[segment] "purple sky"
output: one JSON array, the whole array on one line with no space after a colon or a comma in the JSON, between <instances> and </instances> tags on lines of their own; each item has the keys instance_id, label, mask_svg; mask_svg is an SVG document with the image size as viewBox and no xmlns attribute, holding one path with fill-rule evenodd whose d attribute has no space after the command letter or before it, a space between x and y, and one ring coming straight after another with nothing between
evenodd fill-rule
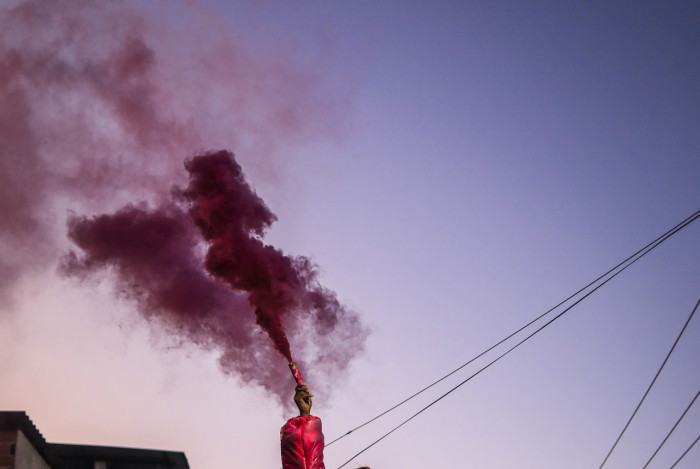
<instances>
[{"instance_id":1,"label":"purple sky","mask_svg":"<svg viewBox=\"0 0 700 469\"><path fill-rule=\"evenodd\" d=\"M595 2L567 6L560 2L481 2L262 2L70 2L52 8L52 2L8 2L21 10L0 9L0 214L5 221L0 226L0 408L26 410L49 441L183 450L194 468L279 467L278 430L290 415L266 389L220 371L217 348L202 349L143 320L132 301L117 294L109 272L86 283L60 276L57 266L71 247L65 222L72 215L110 214L127 203L158 204L169 198L171 186L187 181L183 160L203 150L233 150L248 180L277 218L264 240L292 255L308 256L320 266L320 279L371 331L364 348L337 380L315 369L302 370L316 396L313 413L321 417L329 441L452 370L546 310L700 208L700 6L692 2ZM526 344L345 467L384 469L418 467L597 468L626 422L700 296L700 225L696 221ZM700 327L694 318L640 411L605 467L642 467L700 387ZM333 469L393 426L478 369L478 363L380 421L326 449L326 466ZM696 404L649 467L668 468L700 433L700 408ZM700 467L697 446L677 468Z\"/></svg>"}]
</instances>

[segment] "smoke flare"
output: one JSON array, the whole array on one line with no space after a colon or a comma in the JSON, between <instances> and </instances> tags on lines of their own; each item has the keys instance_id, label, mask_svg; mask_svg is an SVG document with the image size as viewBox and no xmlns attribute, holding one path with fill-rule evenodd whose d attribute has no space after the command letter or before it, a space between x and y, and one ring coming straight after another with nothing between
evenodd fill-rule
<instances>
[{"instance_id":1,"label":"smoke flare","mask_svg":"<svg viewBox=\"0 0 700 469\"><path fill-rule=\"evenodd\" d=\"M323 92L316 75L323 67L301 67L285 54L270 54L258 46L253 50L237 39L232 28L200 2L148 2L148 6L102 0L19 0L0 5L0 218L0 308L5 314L14 310L15 287L38 271L53 270L56 262L69 248L64 233L67 210L99 216L68 216L69 240L80 247L63 258L61 271L73 279L111 278L115 283L115 294L130 300L152 325L153 335L171 334L205 348L219 350L221 369L249 383L257 383L288 400L289 373L267 335L284 355L289 355L283 337L293 344L298 361L331 380L362 347L365 332L354 313L343 310L333 295L318 284L315 266L307 258L286 256L260 241L263 231L276 219L261 201L253 205L270 217L243 216L242 223L259 223L252 231L242 226L238 236L252 235L262 256L269 252L272 264L259 270L274 274L268 289L234 290L230 280L219 280L202 268L208 243L189 212L208 210L187 186L172 199L170 185L184 180L181 158L205 147L231 146L247 156L246 164L260 176L279 180L284 167L280 148L341 136L347 123L335 92ZM279 269L285 265L299 275L288 293L282 293ZM169 15L177 15L178 22L168 21Z\"/></svg>"},{"instance_id":2,"label":"smoke flare","mask_svg":"<svg viewBox=\"0 0 700 469\"><path fill-rule=\"evenodd\" d=\"M228 283L234 290L248 292L248 298L255 311L256 321L271 338L276 348L288 361L292 361L289 343L281 323L282 317L294 308L299 306L303 292L302 275L293 260L271 246L264 245L260 239L276 218L245 181L240 167L228 152L222 151L215 153L199 155L184 163L190 174L190 183L185 190L179 192L180 198L190 204L189 212L209 246L206 257L205 266L210 273Z\"/></svg>"},{"instance_id":3,"label":"smoke flare","mask_svg":"<svg viewBox=\"0 0 700 469\"><path fill-rule=\"evenodd\" d=\"M121 294L135 301L144 316L161 322L197 343L222 349L221 364L224 370L241 375L245 380L262 384L282 398L288 391L284 385L288 380L282 378L283 363L277 364L249 325L254 313L256 322L272 341L275 349L292 363L288 332L297 339L297 348L306 361L311 361L326 374L325 380L343 370L354 356L362 350L366 332L357 315L341 305L333 292L318 284L316 266L306 257L289 257L278 249L263 243L262 238L276 217L248 184L240 167L230 152L220 151L198 155L184 162L190 176L188 187L173 189L174 201L151 211L147 206L128 205L112 215L102 215L91 218L75 217L69 221L69 237L82 251L82 256L72 251L65 259L62 270L69 275L83 277L107 268L114 270ZM208 249L203 260L198 257L196 248L204 242Z\"/></svg>"},{"instance_id":4,"label":"smoke flare","mask_svg":"<svg viewBox=\"0 0 700 469\"><path fill-rule=\"evenodd\" d=\"M232 28L200 2L148 1L148 6L102 0L73 0L67 1L21 0L0 3L0 218L0 309L10 312L16 284L34 271L50 268L66 247L62 231L66 209L87 213L111 212L134 198L160 203L168 198L171 184L182 179L181 157L210 146L231 146L249 157L247 164L259 174L278 181L283 167L280 147L338 136L346 123L332 94L320 92L311 73L278 54L267 53L259 48L252 50L236 37ZM177 16L177 24L167 19Z\"/></svg>"}]
</instances>

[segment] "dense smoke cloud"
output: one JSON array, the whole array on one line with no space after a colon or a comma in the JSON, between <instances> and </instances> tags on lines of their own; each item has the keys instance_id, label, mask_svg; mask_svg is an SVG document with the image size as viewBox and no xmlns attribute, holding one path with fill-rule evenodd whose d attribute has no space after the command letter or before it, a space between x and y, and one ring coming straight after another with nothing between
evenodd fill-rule
<instances>
[{"instance_id":1,"label":"dense smoke cloud","mask_svg":"<svg viewBox=\"0 0 700 469\"><path fill-rule=\"evenodd\" d=\"M157 21L147 12L121 2L85 0L59 1L33 0L0 7L0 218L0 310L11 311L15 285L30 273L53 267L68 247L65 227L68 210L82 215L69 219L70 238L79 244L84 241L88 224L105 237L115 237L111 252L104 246L88 245L89 256L74 254L64 261L64 272L86 276L108 263L113 268L117 291L131 299L146 316L169 332L183 335L204 347L220 349L222 369L273 390L286 366L258 326L247 293L236 292L203 271L202 236L186 210L182 193L177 201L171 200L171 187L184 181L183 158L210 147L235 148L251 167L272 168L282 146L336 135L342 124L335 102L315 91L313 79L289 62L251 54L232 37L231 32L202 7L161 3L164 14L177 8L186 23L187 35L166 26L168 21ZM308 263L306 283L313 286L302 301L318 305L308 317L289 316L286 323L294 343L308 319L319 318L308 346L300 345L301 360L320 363L318 348L334 342L339 334L319 297L335 301L334 297L317 284L313 265ZM329 355L328 366L343 367L350 358L346 349ZM347 340L359 351L364 335L357 323L358 341ZM161 250L151 249L155 233L161 233Z\"/></svg>"},{"instance_id":2,"label":"dense smoke cloud","mask_svg":"<svg viewBox=\"0 0 700 469\"><path fill-rule=\"evenodd\" d=\"M129 205L110 215L70 218L69 237L80 249L80 253L71 252L64 260L62 270L66 274L83 278L110 269L115 273L120 294L133 301L144 316L160 324L170 331L208 348L214 347L222 351L221 365L225 372L238 374L246 381L260 383L282 398L288 393L290 377L282 357L271 355L272 346L289 362L293 361L288 335L295 339L295 351L329 376L340 372L362 348L366 333L357 315L343 307L332 293L317 282L316 266L307 258L289 256L262 241L265 231L276 218L248 184L240 167L228 151L200 154L184 163L190 174L189 186L175 190L176 201L154 209ZM207 247L205 260L197 252L204 239ZM260 341L260 332L255 323L266 333L271 342Z\"/></svg>"}]
</instances>

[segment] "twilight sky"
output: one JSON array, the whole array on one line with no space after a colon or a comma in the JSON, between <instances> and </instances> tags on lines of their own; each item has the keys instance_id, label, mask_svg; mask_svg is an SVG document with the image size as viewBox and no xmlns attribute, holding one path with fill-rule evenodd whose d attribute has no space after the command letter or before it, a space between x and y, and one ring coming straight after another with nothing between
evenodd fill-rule
<instances>
[{"instance_id":1,"label":"twilight sky","mask_svg":"<svg viewBox=\"0 0 700 469\"><path fill-rule=\"evenodd\" d=\"M263 240L290 255L307 256L319 266L319 279L361 323L357 336L320 341L301 319L291 322L290 346L307 360L306 378L316 395L313 412L322 418L327 442L374 416L463 363L568 296L700 208L700 6L695 2L456 2L81 1L12 1L0 7L0 234L0 409L26 410L48 441L184 450L193 469L279 467L279 428L292 414L279 400L295 387L282 359L256 327L253 314L239 324L253 345L241 348L231 368L222 363L222 342L197 340L146 312L111 268L84 279L65 275L66 253L80 250L67 238L70 217L110 214L129 203L150 209L172 202L171 187L188 183L183 161L207 149L234 151L248 182L277 217ZM700 296L700 222L694 222L528 342L346 466L380 469L423 467L536 468L598 468L638 402ZM700 388L700 319L694 317L640 411L605 467L642 467ZM326 467L335 468L404 419L483 366L492 353L391 414L326 449ZM700 433L700 407L696 403L648 468L668 468ZM327 357L351 348L348 367L327 371ZM696 445L677 468L700 467L700 450Z\"/></svg>"}]
</instances>

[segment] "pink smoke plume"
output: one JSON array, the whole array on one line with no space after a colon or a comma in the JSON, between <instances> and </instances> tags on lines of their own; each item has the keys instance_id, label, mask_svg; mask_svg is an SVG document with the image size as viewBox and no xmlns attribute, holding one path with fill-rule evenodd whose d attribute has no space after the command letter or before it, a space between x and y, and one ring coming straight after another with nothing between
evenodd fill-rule
<instances>
[{"instance_id":1,"label":"pink smoke plume","mask_svg":"<svg viewBox=\"0 0 700 469\"><path fill-rule=\"evenodd\" d=\"M336 298L318 284L314 265L305 258L286 258L300 274L292 302L284 303L286 296L264 301L258 291L233 290L238 279L217 279L203 270L203 245L219 246L218 239L203 238L191 215L206 211L187 186L172 200L170 186L184 180L182 157L205 147L232 147L245 157L246 167L263 179L280 180L281 147L340 136L345 122L334 94L320 91L313 74L278 55L253 53L234 36L230 27L200 5L186 6L170 1L159 3L158 16L133 4L100 0L23 0L0 6L0 218L0 311L11 311L16 285L32 273L52 270L68 247L65 232L66 212L111 214L92 217L72 217L69 222L70 237L86 251L63 263L71 274L89 276L108 266L116 272L117 293L129 297L152 323L205 347L221 350L221 369L277 392L276 383L289 381L288 370L255 322L256 301L265 306L257 320L272 336L281 324L300 358L319 371L337 366L340 371L350 358L348 349L332 347L343 333L342 322L362 331L355 315L341 309L338 325L332 313ZM177 14L176 26L168 26L168 14ZM279 295L278 284L270 283L270 294ZM364 336L361 331L354 345L359 351ZM248 232L260 242L261 230ZM263 231L275 218L271 218L259 225ZM262 245L261 253L275 249ZM351 344L355 337L342 337Z\"/></svg>"},{"instance_id":2,"label":"pink smoke plume","mask_svg":"<svg viewBox=\"0 0 700 469\"><path fill-rule=\"evenodd\" d=\"M147 207L127 206L112 215L72 218L69 222L69 238L82 250L82 255L71 252L62 267L66 274L83 277L111 267L116 274L121 294L135 301L140 311L148 318L159 321L198 344L213 346L222 350L222 366L227 371L237 373L250 382L262 384L282 398L288 391L288 374L269 355L270 348L260 343L250 326L254 313L256 322L272 341L273 347L289 361L293 362L287 333L288 329L296 337L301 355L332 375L344 369L352 358L362 349L366 332L357 315L341 305L333 292L322 287L317 280L316 266L306 257L290 257L261 240L276 217L246 181L241 168L228 151L199 154L184 163L189 175L189 186L173 190L176 201L150 211ZM207 250L203 260L195 253L204 240Z\"/></svg>"},{"instance_id":3,"label":"pink smoke plume","mask_svg":"<svg viewBox=\"0 0 700 469\"><path fill-rule=\"evenodd\" d=\"M179 195L190 204L189 212L209 245L206 257L205 266L210 273L228 283L235 290L248 292L250 303L255 309L257 323L263 328L274 342L276 348L289 362L293 362L288 341L280 320L288 311L298 306L302 295L303 282L301 273L293 260L272 247L264 245L260 238L276 218L245 181L241 168L227 152L200 155L186 162L185 166L190 174L190 185Z\"/></svg>"},{"instance_id":4,"label":"pink smoke plume","mask_svg":"<svg viewBox=\"0 0 700 469\"><path fill-rule=\"evenodd\" d=\"M282 163L280 147L339 136L345 124L333 94L321 92L312 73L277 55L252 52L235 37L232 28L201 5L185 6L176 2L149 2L149 6L159 5L158 16L131 3L100 0L59 1L27 0L0 6L0 218L0 309L9 308L15 283L29 273L53 264L66 243L55 235L67 209L97 213L116 209L136 194L143 200L157 201L168 197L170 185L181 177L181 158L208 147L232 147L247 157L246 164L259 175L279 182ZM169 26L168 15L177 15L176 26Z\"/></svg>"}]
</instances>

